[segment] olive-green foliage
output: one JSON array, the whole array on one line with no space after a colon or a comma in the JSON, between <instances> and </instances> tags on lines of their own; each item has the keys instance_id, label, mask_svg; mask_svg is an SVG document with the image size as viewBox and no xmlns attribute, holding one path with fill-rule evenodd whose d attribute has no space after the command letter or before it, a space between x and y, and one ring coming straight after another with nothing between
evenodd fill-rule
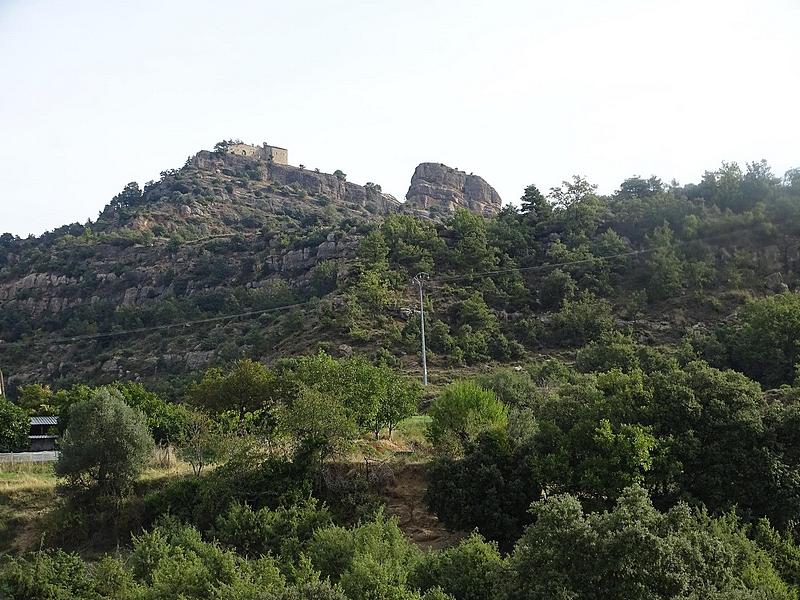
<instances>
[{"instance_id":1,"label":"olive-green foliage","mask_svg":"<svg viewBox=\"0 0 800 600\"><path fill-rule=\"evenodd\" d=\"M529 521L527 510L531 502L539 496L542 484L525 465L526 454L523 448L512 442L504 432L491 432L479 437L476 442L467 446L462 459L441 457L429 467L429 486L426 492L426 503L445 525L453 529L463 531L477 528L486 538L499 542L506 551L511 547Z\"/></svg>"},{"instance_id":2,"label":"olive-green foliage","mask_svg":"<svg viewBox=\"0 0 800 600\"><path fill-rule=\"evenodd\" d=\"M326 507L319 507L316 500L310 499L301 503L293 504L288 507L281 506L274 510L266 507L255 511L245 505L233 503L226 513L217 518L214 528L214 537L221 543L248 557L270 554L274 557L280 557L284 562L297 560L316 530L332 525L332 519Z\"/></svg>"},{"instance_id":3,"label":"olive-green foliage","mask_svg":"<svg viewBox=\"0 0 800 600\"><path fill-rule=\"evenodd\" d=\"M61 453L55 467L56 473L67 480L67 489L75 492L88 491L101 495L122 495L152 457L153 439L150 434L143 414L125 403L120 394L107 389L99 389L94 392L90 399L76 403L69 410L69 425L61 441Z\"/></svg>"},{"instance_id":4,"label":"olive-green foliage","mask_svg":"<svg viewBox=\"0 0 800 600\"><path fill-rule=\"evenodd\" d=\"M649 255L648 262L650 277L647 288L649 297L660 300L673 297L681 291L683 280L683 264L674 247L673 233L668 224L664 224L653 232L650 242L652 250Z\"/></svg>"},{"instance_id":5,"label":"olive-green foliage","mask_svg":"<svg viewBox=\"0 0 800 600\"><path fill-rule=\"evenodd\" d=\"M317 530L310 543L307 554L313 565L323 576L340 583L348 598L355 600L367 600L371 598L402 598L410 569L418 559L419 551L407 540L394 519L388 519L380 512L373 520L350 530L339 527L333 527Z\"/></svg>"},{"instance_id":6,"label":"olive-green foliage","mask_svg":"<svg viewBox=\"0 0 800 600\"><path fill-rule=\"evenodd\" d=\"M632 337L623 333L615 331L604 332L597 340L592 341L578 351L576 358L576 367L583 372L597 371L606 371L615 368L628 372L639 367L639 358L637 352L637 347Z\"/></svg>"},{"instance_id":7,"label":"olive-green foliage","mask_svg":"<svg viewBox=\"0 0 800 600\"><path fill-rule=\"evenodd\" d=\"M296 395L282 411L279 422L281 430L292 438L302 443L304 449L312 449L319 454L320 462L329 457L340 455L350 449L354 440L358 433L358 427L356 421L345 405L335 399L332 400L316 388L302 386Z\"/></svg>"},{"instance_id":8,"label":"olive-green foliage","mask_svg":"<svg viewBox=\"0 0 800 600\"><path fill-rule=\"evenodd\" d=\"M310 285L315 295L321 297L335 290L338 278L338 266L335 260L327 260L319 263L310 271Z\"/></svg>"},{"instance_id":9,"label":"olive-green foliage","mask_svg":"<svg viewBox=\"0 0 800 600\"><path fill-rule=\"evenodd\" d=\"M319 431L323 428L330 429L337 423L338 439L343 442L364 430L377 434L385 427L392 431L398 422L414 413L422 393L417 383L399 375L385 365L373 365L359 357L336 360L321 351L316 355L298 359L295 363L291 378L299 384L300 393L286 408L284 418L286 425L302 438L304 429ZM298 422L301 415L306 424ZM316 397L317 407L312 406Z\"/></svg>"},{"instance_id":10,"label":"olive-green foliage","mask_svg":"<svg viewBox=\"0 0 800 600\"><path fill-rule=\"evenodd\" d=\"M782 384L791 384L797 376L796 368L800 360L800 294L788 292L767 298L751 301L739 313L733 323L722 328L720 335L726 354L727 362L734 368L741 371L767 386L776 387Z\"/></svg>"},{"instance_id":11,"label":"olive-green foliage","mask_svg":"<svg viewBox=\"0 0 800 600\"><path fill-rule=\"evenodd\" d=\"M17 404L31 415L52 415L56 413L55 408L52 403L53 397L53 393L49 386L40 384L31 384L20 388L20 393Z\"/></svg>"},{"instance_id":12,"label":"olive-green foliage","mask_svg":"<svg viewBox=\"0 0 800 600\"><path fill-rule=\"evenodd\" d=\"M18 451L26 448L28 443L29 421L28 413L24 410L11 402L4 396L0 396L0 452Z\"/></svg>"},{"instance_id":13,"label":"olive-green foliage","mask_svg":"<svg viewBox=\"0 0 800 600\"><path fill-rule=\"evenodd\" d=\"M435 400L429 410L431 420L428 435L432 443L442 451L460 452L465 444L473 440L482 432L503 429L507 422L507 410L503 403L498 400L494 393L468 380L451 383Z\"/></svg>"},{"instance_id":14,"label":"olive-green foliage","mask_svg":"<svg viewBox=\"0 0 800 600\"><path fill-rule=\"evenodd\" d=\"M95 587L99 582L95 581L83 560L79 556L58 550L36 554L35 559L8 559L0 572L0 594L11 600L35 600L42 599L63 600L96 598Z\"/></svg>"},{"instance_id":15,"label":"olive-green foliage","mask_svg":"<svg viewBox=\"0 0 800 600\"><path fill-rule=\"evenodd\" d=\"M494 600L501 585L505 568L504 561L496 545L485 542L478 534L473 534L455 546L438 552L429 552L415 565L409 577L411 586L422 591L426 591L437 588L450 595L457 600Z\"/></svg>"},{"instance_id":16,"label":"olive-green foliage","mask_svg":"<svg viewBox=\"0 0 800 600\"><path fill-rule=\"evenodd\" d=\"M239 505L219 521L234 543L259 544L262 534L266 541L261 548L252 547L244 556L172 517L163 518L155 527L134 536L127 558L105 556L89 564L75 554L47 551L0 561L0 595L11 600L158 600L177 597L189 600L377 600L499 600L567 598L657 599L760 598L796 600L797 546L761 522L753 532L729 514L718 519L681 503L665 512L656 510L641 487L626 488L610 512L588 513L574 496L560 495L533 504L531 522L506 559L494 547L475 534L450 548L422 553L407 540L395 521L382 515L351 528L328 525L323 513L307 502L280 512L247 512Z\"/></svg>"},{"instance_id":17,"label":"olive-green foliage","mask_svg":"<svg viewBox=\"0 0 800 600\"><path fill-rule=\"evenodd\" d=\"M190 417L190 411L181 405L167 402L159 395L136 382L124 382L118 381L105 386L91 387L84 384L77 384L52 394L47 400L59 417L59 428L63 434L70 422L70 410L73 405L89 399L98 391L106 390L115 396L119 396L127 405L143 413L152 436L157 443L166 445L177 441L184 433Z\"/></svg>"},{"instance_id":18,"label":"olive-green foliage","mask_svg":"<svg viewBox=\"0 0 800 600\"><path fill-rule=\"evenodd\" d=\"M542 307L546 309L556 309L560 308L564 300L572 298L575 293L577 288L576 283L570 274L565 272L558 268L555 268L542 279L539 297Z\"/></svg>"},{"instance_id":19,"label":"olive-green foliage","mask_svg":"<svg viewBox=\"0 0 800 600\"><path fill-rule=\"evenodd\" d=\"M593 294L587 292L574 299L565 299L560 310L553 315L550 327L550 338L557 345L582 345L588 342L599 338L614 327L610 304L605 300L596 298Z\"/></svg>"},{"instance_id":20,"label":"olive-green foliage","mask_svg":"<svg viewBox=\"0 0 800 600\"><path fill-rule=\"evenodd\" d=\"M681 367L676 361L655 359L636 347L637 362L626 360L627 369L580 375L552 362L529 368L526 373L501 373L482 380L509 399L514 408L513 421L505 431L478 439L478 443L465 445L463 458L441 458L432 468L427 502L443 522L458 529L478 528L483 534L508 546L526 521L525 507L544 492L577 494L591 511L609 507L627 485L644 485L660 505L669 505L680 499L691 499L718 515L735 507L746 520L766 516L778 527L790 526L800 517L794 500L799 492L800 466L796 429L800 423L800 405L797 393L786 393L767 404L757 384L732 371L720 371L696 360Z\"/></svg>"},{"instance_id":21,"label":"olive-green foliage","mask_svg":"<svg viewBox=\"0 0 800 600\"><path fill-rule=\"evenodd\" d=\"M560 598L645 600L665 598L797 598L796 593L780 577L767 555L756 546L732 518L712 519L702 512L694 512L683 503L665 513L656 511L642 488L635 486L624 490L612 512L585 514L579 501L571 496L558 496L535 504L533 510L535 521L525 532L509 559L505 585L505 597L523 600Z\"/></svg>"},{"instance_id":22,"label":"olive-green foliage","mask_svg":"<svg viewBox=\"0 0 800 600\"><path fill-rule=\"evenodd\" d=\"M272 371L260 363L247 359L236 361L231 370L225 372L217 368L208 369L201 381L191 386L188 392L190 403L216 413L232 411L237 415L240 424L244 423L246 413L255 413L269 425L275 417L272 413L282 391L280 383Z\"/></svg>"},{"instance_id":23,"label":"olive-green foliage","mask_svg":"<svg viewBox=\"0 0 800 600\"><path fill-rule=\"evenodd\" d=\"M155 441L161 444L175 443L183 436L190 422L190 412L185 406L166 402L158 395L148 390L141 384L134 382L118 382L109 386L110 389L118 391L125 403L132 407L139 410L145 415L148 427Z\"/></svg>"},{"instance_id":24,"label":"olive-green foliage","mask_svg":"<svg viewBox=\"0 0 800 600\"><path fill-rule=\"evenodd\" d=\"M539 393L539 387L529 372L521 369L517 370L502 368L494 371L490 374L478 376L475 381L480 386L495 393L498 399L508 407L530 407Z\"/></svg>"},{"instance_id":25,"label":"olive-green foliage","mask_svg":"<svg viewBox=\"0 0 800 600\"><path fill-rule=\"evenodd\" d=\"M292 461L265 455L262 449L247 445L224 464L218 466L203 477L186 476L172 480L166 487L145 496L143 521L150 525L163 515L170 514L203 530L209 530L220 515L224 514L232 503L245 504L255 510L266 507L273 509L308 498L312 490L312 473L306 457L298 456Z\"/></svg>"}]
</instances>

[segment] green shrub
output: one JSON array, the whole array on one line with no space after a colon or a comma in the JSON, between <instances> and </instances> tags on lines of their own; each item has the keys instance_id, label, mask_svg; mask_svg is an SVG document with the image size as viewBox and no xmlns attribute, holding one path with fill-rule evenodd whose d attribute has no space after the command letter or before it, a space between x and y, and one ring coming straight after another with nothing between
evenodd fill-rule
<instances>
[{"instance_id":1,"label":"green shrub","mask_svg":"<svg viewBox=\"0 0 800 600\"><path fill-rule=\"evenodd\" d=\"M106 389L98 389L93 392L88 400L80 401L69 408L69 424L61 441L61 452L54 471L67 479L66 490L74 494L88 493L94 496L121 496L127 491L134 480L152 458L153 442L143 414L125 403L119 393Z\"/></svg>"},{"instance_id":2,"label":"green shrub","mask_svg":"<svg viewBox=\"0 0 800 600\"><path fill-rule=\"evenodd\" d=\"M12 452L26 449L28 445L29 419L27 412L9 401L5 396L0 396L0 452Z\"/></svg>"},{"instance_id":3,"label":"green shrub","mask_svg":"<svg viewBox=\"0 0 800 600\"><path fill-rule=\"evenodd\" d=\"M296 560L316 530L332 524L331 517L327 509L318 507L316 500L311 499L304 502L274 509L264 508L254 511L246 505L236 503L231 506L226 513L218 517L213 531L215 538L223 544L247 556L253 557L269 554L289 562Z\"/></svg>"},{"instance_id":4,"label":"green shrub","mask_svg":"<svg viewBox=\"0 0 800 600\"><path fill-rule=\"evenodd\" d=\"M457 453L469 442L473 440L482 432L503 429L507 421L507 411L503 403L498 400L494 393L472 382L461 381L450 384L434 401L429 411L431 419L428 434L430 441L441 451L453 451Z\"/></svg>"}]
</instances>

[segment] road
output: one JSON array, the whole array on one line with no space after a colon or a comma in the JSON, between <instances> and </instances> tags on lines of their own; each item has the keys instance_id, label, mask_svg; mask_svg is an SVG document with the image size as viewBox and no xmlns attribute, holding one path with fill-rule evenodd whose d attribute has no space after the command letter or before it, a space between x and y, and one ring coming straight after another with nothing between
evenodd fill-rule
<instances>
[{"instance_id":1,"label":"road","mask_svg":"<svg viewBox=\"0 0 800 600\"><path fill-rule=\"evenodd\" d=\"M55 451L42 451L40 452L0 453L0 463L7 463L11 462L16 463L45 462L55 462L58 458L59 452Z\"/></svg>"}]
</instances>

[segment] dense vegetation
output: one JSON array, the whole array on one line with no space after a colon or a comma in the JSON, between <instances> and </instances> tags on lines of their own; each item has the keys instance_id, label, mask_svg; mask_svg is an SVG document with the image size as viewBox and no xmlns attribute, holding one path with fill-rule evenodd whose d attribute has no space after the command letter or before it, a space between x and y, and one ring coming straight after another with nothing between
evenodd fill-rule
<instances>
[{"instance_id":1,"label":"dense vegetation","mask_svg":"<svg viewBox=\"0 0 800 600\"><path fill-rule=\"evenodd\" d=\"M153 232L142 252L181 254L192 275L172 274L172 296L116 307L101 301L41 317L17 307L0 317L2 333L15 342L9 360L21 360L32 331L107 332L301 302L306 304L276 319L269 313L194 333L148 332L66 346L95 352L104 363L130 339L128 353L170 354L183 343L216 354L203 373L191 373L159 358L142 382L114 381L116 369L97 369L90 385L61 374L11 387L13 401L0 399L0 447L16 450L24 444L27 414L58 414L62 440L57 501L42 521L42 549L0 560L0 596L12 598L188 598L393 600L788 598L800 595L800 377L800 297L797 293L800 172L777 179L763 163L725 164L694 186L665 185L656 178L627 180L610 196L598 196L593 186L578 177L543 196L533 185L525 190L520 209L509 207L489 220L461 210L440 223L398 213L375 221L332 214L289 232L294 239L272 243L269 231L215 242L199 251L185 249L175 230ZM74 267L75 248L97 249L96 235L113 235L120 223L187 200L195 171L186 167L145 188L126 187L94 231L60 231L37 240L1 239L0 278ZM425 508L461 538L445 548L421 549L405 535L415 518L394 518L380 500L394 476L369 458L388 448L395 467L426 463ZM246 286L274 248L345 235L354 239L349 256L321 261L295 281L273 277L270 288ZM421 340L409 279L426 272L426 321L434 385L424 390L407 375ZM425 415L425 439L394 447L399 425L418 412ZM174 455L192 467L162 478L147 476L147 468ZM304 355L285 359L286 350L287 339Z\"/></svg>"},{"instance_id":2,"label":"dense vegetation","mask_svg":"<svg viewBox=\"0 0 800 600\"><path fill-rule=\"evenodd\" d=\"M180 391L194 363L183 359L189 352L204 353L202 361L221 364L243 357L272 360L321 345L330 351L345 343L373 356L405 364L417 354L419 338L410 277L423 270L431 275L426 294L433 365L474 365L489 360L511 361L531 352L575 348L615 327L633 327L641 341L675 343L691 326L707 345L711 363L743 370L768 386L791 381L793 350L781 347L779 373L759 373L739 363L741 338L720 335L715 329L754 296L796 287L800 178L795 170L776 178L764 161L741 168L733 163L707 173L699 184L667 185L656 178L629 178L613 195L598 195L593 185L577 176L544 196L532 185L525 190L519 207L507 206L495 217L486 219L463 210L436 222L401 213L381 217L359 213L339 205L312 223L292 215L292 210L315 210L317 198L301 198L277 189L258 199L249 186L231 195L216 188L211 179L254 182L238 171L248 165L232 165L231 175L209 173L190 165L166 175L124 209L113 206L95 223L67 227L34 239L20 240L5 235L0 242L0 282L9 282L33 272L66 279L53 311L48 289L24 289L0 316L4 362L17 373L37 372L28 382L47 376L63 387L82 380L111 381L126 371L164 387L169 380ZM297 303L296 308L192 326L52 344L53 336L93 335L265 310ZM290 268L275 265L284 252L314 253L329 239L337 253ZM225 211L223 233L190 232L193 223L218 222L215 211ZM110 235L152 236L120 246L102 237ZM185 203L198 208L189 217L169 216ZM253 211L274 215L274 222L250 223ZM47 357L30 366L31 345ZM166 221L183 231L163 232L154 224ZM210 196L194 196L191 190L208 186Z\"/></svg>"}]
</instances>

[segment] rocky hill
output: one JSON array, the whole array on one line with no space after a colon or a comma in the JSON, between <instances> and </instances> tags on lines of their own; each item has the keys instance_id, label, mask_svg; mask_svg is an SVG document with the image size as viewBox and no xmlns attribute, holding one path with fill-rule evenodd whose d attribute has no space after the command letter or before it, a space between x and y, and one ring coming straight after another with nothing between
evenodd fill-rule
<instances>
[{"instance_id":1,"label":"rocky hill","mask_svg":"<svg viewBox=\"0 0 800 600\"><path fill-rule=\"evenodd\" d=\"M696 185L666 186L656 178L626 180L616 194L600 197L586 181L576 177L544 198L533 185L524 191L521 210L500 206L500 197L483 179L436 163L423 163L415 170L405 203L383 193L376 183L354 184L340 170L332 175L282 163L258 147L221 144L213 151L202 151L142 188L130 183L109 203L95 223L68 225L34 239L0 235L0 366L13 385L36 381L64 386L76 381L103 382L120 378L141 379L179 387L198 370L245 356L267 361L323 348L333 353L361 352L403 368L418 370L419 328L412 277L422 270L432 275L426 295L430 360L438 378L452 369L478 368L490 361L512 361L531 353L574 353L576 348L616 329L647 343L687 343L714 349L714 330L750 298L792 290L800 284L800 177L775 178L763 163L750 164L746 173L726 165Z\"/></svg>"},{"instance_id":2,"label":"rocky hill","mask_svg":"<svg viewBox=\"0 0 800 600\"><path fill-rule=\"evenodd\" d=\"M348 181L344 173L329 174L272 160L262 147L224 141L213 151L201 151L188 159L182 168L162 172L160 181L147 183L143 190L132 182L106 206L95 223L69 225L34 239L16 239L6 234L0 241L0 302L3 308L0 326L2 368L15 380L85 377L92 379L155 375L160 367L174 373L195 370L219 358L218 345L202 341L202 333L165 331L160 351L133 352L129 360L119 346L131 346L130 339L111 338L89 343L49 344L52 339L94 335L104 332L146 328L213 315L262 310L324 294L337 279L345 279L362 237L374 224L393 214L411 213L424 220L439 221L463 206L482 214L490 211L488 203L499 205L499 197L484 181L437 164L435 169L421 165L412 179L412 191L421 189L420 173L427 173L431 196L421 204L417 193L404 204L372 183L361 185ZM32 360L29 344L35 344L37 358Z\"/></svg>"},{"instance_id":3,"label":"rocky hill","mask_svg":"<svg viewBox=\"0 0 800 600\"><path fill-rule=\"evenodd\" d=\"M501 209L501 199L497 192L481 177L463 172L438 163L422 163L415 170L407 195L406 209L421 211L429 211L435 214L452 214L457 208L463 208L485 216L495 216Z\"/></svg>"}]
</instances>

